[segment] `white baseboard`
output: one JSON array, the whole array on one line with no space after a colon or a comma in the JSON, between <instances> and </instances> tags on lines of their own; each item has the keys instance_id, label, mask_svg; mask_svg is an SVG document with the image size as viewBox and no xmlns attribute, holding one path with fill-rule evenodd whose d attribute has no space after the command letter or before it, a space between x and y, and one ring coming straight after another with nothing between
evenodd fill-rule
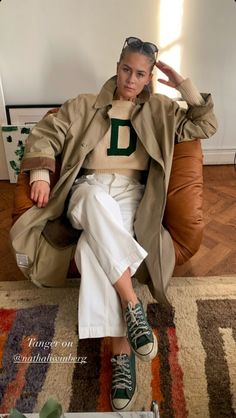
<instances>
[{"instance_id":1,"label":"white baseboard","mask_svg":"<svg viewBox=\"0 0 236 418\"><path fill-rule=\"evenodd\" d=\"M203 149L203 164L206 165L219 165L230 164L234 164L235 155L236 151L236 147L235 149Z\"/></svg>"}]
</instances>

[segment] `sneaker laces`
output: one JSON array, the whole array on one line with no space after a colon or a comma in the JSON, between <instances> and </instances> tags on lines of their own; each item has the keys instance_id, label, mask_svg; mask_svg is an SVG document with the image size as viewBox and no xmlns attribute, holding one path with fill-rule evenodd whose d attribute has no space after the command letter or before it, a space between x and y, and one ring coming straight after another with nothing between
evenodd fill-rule
<instances>
[{"instance_id":1,"label":"sneaker laces","mask_svg":"<svg viewBox=\"0 0 236 418\"><path fill-rule=\"evenodd\" d=\"M132 388L131 384L132 384L130 368L128 356L129 355L126 354L122 355L118 355L116 359L114 356L111 360L113 368L112 386L112 390L125 389L132 390Z\"/></svg>"},{"instance_id":2,"label":"sneaker laces","mask_svg":"<svg viewBox=\"0 0 236 418\"><path fill-rule=\"evenodd\" d=\"M151 334L150 329L146 320L143 314L142 308L141 308L140 304L137 304L136 307L132 307L132 303L130 302L129 301L127 308L126 317L127 321L127 325L129 329L130 337L135 344L136 344L137 339L144 336L148 336Z\"/></svg>"}]
</instances>

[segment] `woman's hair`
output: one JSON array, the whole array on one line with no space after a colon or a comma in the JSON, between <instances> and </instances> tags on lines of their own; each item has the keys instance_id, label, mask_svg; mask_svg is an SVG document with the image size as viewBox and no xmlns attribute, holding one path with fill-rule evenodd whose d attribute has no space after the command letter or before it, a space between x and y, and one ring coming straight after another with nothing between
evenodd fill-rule
<instances>
[{"instance_id":1,"label":"woman's hair","mask_svg":"<svg viewBox=\"0 0 236 418\"><path fill-rule=\"evenodd\" d=\"M153 68L156 61L156 58L154 53L148 52L141 47L126 45L123 49L120 55L119 62L127 55L130 53L139 53L145 56L149 59L151 71L152 71Z\"/></svg>"}]
</instances>

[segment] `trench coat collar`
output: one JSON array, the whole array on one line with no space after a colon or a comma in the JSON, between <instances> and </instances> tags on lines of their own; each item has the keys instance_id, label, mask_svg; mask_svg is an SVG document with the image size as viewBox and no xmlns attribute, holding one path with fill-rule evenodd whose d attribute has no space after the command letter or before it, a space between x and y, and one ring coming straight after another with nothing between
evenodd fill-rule
<instances>
[{"instance_id":1,"label":"trench coat collar","mask_svg":"<svg viewBox=\"0 0 236 418\"><path fill-rule=\"evenodd\" d=\"M97 97L94 107L97 109L111 105L112 105L112 102L114 95L117 83L117 77L116 75L107 80L106 82L101 89ZM142 104L149 100L150 96L150 94L148 88L149 87L145 87L139 95L136 100L136 104Z\"/></svg>"}]
</instances>

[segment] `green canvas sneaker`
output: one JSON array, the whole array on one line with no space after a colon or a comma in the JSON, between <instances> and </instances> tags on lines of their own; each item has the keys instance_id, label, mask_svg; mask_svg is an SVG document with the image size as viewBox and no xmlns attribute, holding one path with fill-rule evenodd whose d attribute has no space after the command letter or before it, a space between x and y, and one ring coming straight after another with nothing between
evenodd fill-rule
<instances>
[{"instance_id":1,"label":"green canvas sneaker","mask_svg":"<svg viewBox=\"0 0 236 418\"><path fill-rule=\"evenodd\" d=\"M153 359L157 354L158 346L156 337L153 332L151 327L146 318L142 303L139 299L139 303L134 306L131 302L129 302L124 314L127 325L127 336L131 347L134 352L141 360L145 361L149 361Z\"/></svg>"},{"instance_id":2,"label":"green canvas sneaker","mask_svg":"<svg viewBox=\"0 0 236 418\"><path fill-rule=\"evenodd\" d=\"M129 354L114 355L111 360L112 364L112 380L111 399L111 403L113 411L130 411L135 401L137 393L136 377L135 366L135 355L131 352L130 356Z\"/></svg>"}]
</instances>

